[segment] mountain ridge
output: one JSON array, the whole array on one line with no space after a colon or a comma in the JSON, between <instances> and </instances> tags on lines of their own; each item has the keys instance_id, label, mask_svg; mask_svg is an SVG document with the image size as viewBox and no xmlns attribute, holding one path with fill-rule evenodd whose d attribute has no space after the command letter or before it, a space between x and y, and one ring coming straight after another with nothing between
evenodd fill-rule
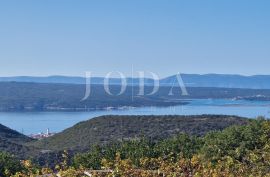
<instances>
[{"instance_id":1,"label":"mountain ridge","mask_svg":"<svg viewBox=\"0 0 270 177\"><path fill-rule=\"evenodd\" d=\"M270 89L270 75L255 75L247 76L236 74L217 74L211 73L213 74L181 74L182 79L186 86L191 87L202 87L235 88L241 88L262 89ZM75 76L67 76L53 75L51 76L43 76L39 77L31 76L22 76L4 77L0 77L0 82L23 82L44 83L54 83L77 84L85 84L87 80L83 77ZM171 76L166 77L159 80L161 86L172 86L177 80L176 74ZM91 77L91 84L104 84L104 77ZM137 78L133 78L127 77L127 85L138 85L141 79ZM109 84L114 85L121 85L121 78L111 78ZM145 85L154 85L154 80L150 78L144 78Z\"/></svg>"}]
</instances>

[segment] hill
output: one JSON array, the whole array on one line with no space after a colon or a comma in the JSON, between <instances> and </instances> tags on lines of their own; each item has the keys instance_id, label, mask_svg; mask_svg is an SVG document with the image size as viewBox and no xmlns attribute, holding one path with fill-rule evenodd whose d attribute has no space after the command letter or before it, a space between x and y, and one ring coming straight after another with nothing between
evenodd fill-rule
<instances>
[{"instance_id":1,"label":"hill","mask_svg":"<svg viewBox=\"0 0 270 177\"><path fill-rule=\"evenodd\" d=\"M204 75L196 74L180 74L186 86L191 87L207 87L230 88L239 88L262 89L270 89L270 75L259 75L249 76L226 74L202 74ZM0 77L0 82L22 82L45 83L54 83L75 84L85 84L85 77L57 76L40 77L24 76L18 76L16 77ZM161 86L172 86L176 79L175 75L168 77L159 80ZM91 77L91 84L103 84L105 78L101 77ZM139 85L139 78L127 78L127 85ZM117 78L113 78L110 80L110 84L117 85L121 84L121 79ZM145 78L145 85L151 85L154 83L153 79Z\"/></svg>"},{"instance_id":2,"label":"hill","mask_svg":"<svg viewBox=\"0 0 270 177\"><path fill-rule=\"evenodd\" d=\"M269 89L270 87L270 76L268 75L263 75L245 76L241 75L221 74L206 74L202 75L198 74L181 74L181 76L186 86L191 87L207 87L228 88L242 88L247 89L245 88L254 89ZM162 85L172 85L174 81L175 83L176 77L175 75L163 79L161 80L160 81Z\"/></svg>"},{"instance_id":3,"label":"hill","mask_svg":"<svg viewBox=\"0 0 270 177\"><path fill-rule=\"evenodd\" d=\"M121 95L109 95L104 89L103 85L91 85L91 94L88 100L81 101L85 93L85 85L73 84L56 84L34 83L0 82L0 111L88 111L94 109L103 109L108 107L112 107L116 108L124 106L130 106L134 107L145 106L167 106L179 104L184 104L180 101L165 101L165 99L158 96L134 97L132 99L132 88L128 86L125 93ZM112 93L118 93L120 89L120 86L112 85L110 88Z\"/></svg>"},{"instance_id":4,"label":"hill","mask_svg":"<svg viewBox=\"0 0 270 177\"><path fill-rule=\"evenodd\" d=\"M232 125L242 125L248 122L248 119L231 116L212 115L190 116L179 116L176 115L172 116L103 116L91 119L87 121L81 122L70 128L65 130L64 131L53 136L30 144L42 149L51 150L74 149L80 150L89 149L91 145L100 144L107 144L112 142L130 139L136 139L144 136L153 140L164 139L177 135L180 133L186 133L190 135L196 135L201 136L210 131L221 130Z\"/></svg>"},{"instance_id":5,"label":"hill","mask_svg":"<svg viewBox=\"0 0 270 177\"><path fill-rule=\"evenodd\" d=\"M210 132L203 136L192 136L185 134L180 134L171 138L156 141L146 138L128 140L119 142L118 140L104 146L95 146L88 151L82 153L78 153L74 156L67 151L57 156L54 153L46 157L54 164L50 167L47 162L41 166L36 166L38 161L25 161L21 163L8 154L0 153L0 176L27 176L83 176L86 174L89 176L145 176L151 177L156 176L236 176L269 176L269 165L270 161L269 156L270 151L269 147L270 121L262 118L254 120L250 120L240 123L241 126L231 126L221 131ZM209 116L203 114L202 118L197 117L198 120L203 119L208 119ZM224 119L242 119L240 118L225 116ZM211 115L211 119L215 119L215 115Z\"/></svg>"},{"instance_id":6,"label":"hill","mask_svg":"<svg viewBox=\"0 0 270 177\"><path fill-rule=\"evenodd\" d=\"M0 137L1 139L5 139L9 141L10 142L16 143L19 144L23 144L31 141L34 139L31 139L31 138L20 133L5 126L1 124L0 125Z\"/></svg>"},{"instance_id":7,"label":"hill","mask_svg":"<svg viewBox=\"0 0 270 177\"><path fill-rule=\"evenodd\" d=\"M270 89L246 89L224 88L192 87L187 88L189 95L183 96L180 87L175 87L173 88L166 86L161 87L156 93L152 95L138 96L139 90L138 86L130 87L132 86L127 86L126 90L122 95L117 95L121 89L119 85L111 85L110 90L115 95L109 95L104 89L103 85L91 85L91 92L89 98L82 101L85 93L85 85L73 84L57 84L35 83L9 82L0 82L0 111L87 111L95 109L101 109L125 107L159 106L171 106L184 104L188 104L188 99L232 99L236 98L240 99L265 100L270 100ZM145 86L145 93L147 94L152 92L153 87L149 86ZM172 88L173 96L169 94Z\"/></svg>"},{"instance_id":8,"label":"hill","mask_svg":"<svg viewBox=\"0 0 270 177\"><path fill-rule=\"evenodd\" d=\"M17 156L17 157L24 158L34 150L34 148L28 147L23 144L28 143L34 141L34 140L22 134L7 127L0 124L0 151L11 153Z\"/></svg>"}]
</instances>

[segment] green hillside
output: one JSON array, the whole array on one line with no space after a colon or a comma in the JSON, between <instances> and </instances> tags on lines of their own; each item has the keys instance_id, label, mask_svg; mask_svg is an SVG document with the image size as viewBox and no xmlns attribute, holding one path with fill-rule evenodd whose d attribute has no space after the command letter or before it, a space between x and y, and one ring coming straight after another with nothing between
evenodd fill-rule
<instances>
[{"instance_id":1,"label":"green hillside","mask_svg":"<svg viewBox=\"0 0 270 177\"><path fill-rule=\"evenodd\" d=\"M32 153L33 153L34 149L33 147L28 147L23 144L28 143L34 141L34 140L18 132L0 124L0 151L5 152L11 153L17 156L18 157L23 158L27 156Z\"/></svg>"},{"instance_id":2,"label":"green hillside","mask_svg":"<svg viewBox=\"0 0 270 177\"><path fill-rule=\"evenodd\" d=\"M12 142L16 143L21 144L32 141L33 139L20 133L5 126L1 124L0 125L0 137L1 139L5 139L11 142Z\"/></svg>"},{"instance_id":3,"label":"green hillside","mask_svg":"<svg viewBox=\"0 0 270 177\"><path fill-rule=\"evenodd\" d=\"M248 120L243 118L231 116L211 115L189 116L179 116L176 115L172 116L103 116L91 119L87 121L81 122L72 127L61 132L52 137L29 144L45 150L58 150L67 149L80 150L89 149L91 145L99 144L99 145L117 141L139 138L143 136L155 140L168 138L179 134L180 133L186 133L190 135L196 135L201 136L210 131L221 130L232 125L244 125Z\"/></svg>"},{"instance_id":4,"label":"green hillside","mask_svg":"<svg viewBox=\"0 0 270 177\"><path fill-rule=\"evenodd\" d=\"M211 131L202 136L193 136L186 134L179 134L173 137L156 141L146 138L121 141L115 141L109 144L102 146L95 146L88 151L82 153L78 153L74 156L67 151L62 152L62 155L57 157L58 161L55 166L43 168L28 160L21 163L7 154L0 153L0 176L10 177L47 176L78 177L86 176L86 171L90 176L101 177L109 177L113 176L124 177L128 176L145 177L168 176L190 176L199 177L203 176L216 177L224 177L231 176L244 177L248 176L253 177L263 177L270 176L269 166L270 162L270 143L269 139L270 131L270 121L262 118L251 120L234 117L224 116L210 116L205 115L194 117L193 123L196 124L196 121L205 121L209 131L211 122L218 121L225 125L234 124L221 131ZM151 120L159 119L154 115L153 119L148 118ZM179 117L186 122L185 117ZM164 115L164 119L170 117ZM49 156L50 160L54 156Z\"/></svg>"}]
</instances>

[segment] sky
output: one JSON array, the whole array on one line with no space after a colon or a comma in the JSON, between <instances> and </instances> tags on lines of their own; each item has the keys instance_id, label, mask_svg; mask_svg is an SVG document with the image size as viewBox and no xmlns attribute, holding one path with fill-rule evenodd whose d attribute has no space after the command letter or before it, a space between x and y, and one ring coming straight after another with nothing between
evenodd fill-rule
<instances>
[{"instance_id":1,"label":"sky","mask_svg":"<svg viewBox=\"0 0 270 177\"><path fill-rule=\"evenodd\" d=\"M94 76L104 76L109 72L119 71L128 76L132 76L132 67L135 75L137 71L150 71L155 73L160 77L165 77L177 73L195 73L200 74L213 73L250 75L261 74L270 74L270 0L255 1L251 0L163 0L78 0L3 0L0 3L0 76L43 76L54 75L83 76L86 71L91 71Z\"/></svg>"}]
</instances>

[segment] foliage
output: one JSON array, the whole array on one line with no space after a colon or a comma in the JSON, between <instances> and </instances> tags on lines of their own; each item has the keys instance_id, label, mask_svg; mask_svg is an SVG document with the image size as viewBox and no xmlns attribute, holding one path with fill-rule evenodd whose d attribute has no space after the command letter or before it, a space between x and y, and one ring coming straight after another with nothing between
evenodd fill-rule
<instances>
[{"instance_id":1,"label":"foliage","mask_svg":"<svg viewBox=\"0 0 270 177\"><path fill-rule=\"evenodd\" d=\"M96 146L86 153L77 154L73 159L73 163L69 163L69 155L66 150L63 155L63 161L53 170L47 169L43 169L36 167L28 161L23 163L23 168L18 170L17 177L25 175L26 176L45 174L51 173L53 175L59 174L66 177L84 176L85 171L94 175L92 176L117 177L149 177L164 176L168 177L183 176L187 176L202 177L200 176L219 177L236 176L241 177L250 176L259 177L270 176L270 121L261 119L250 121L250 124L239 126L232 126L222 131L211 132L204 136L200 137L185 134L181 134L172 138L156 141L146 138L128 140L111 144L104 146Z\"/></svg>"},{"instance_id":2,"label":"foliage","mask_svg":"<svg viewBox=\"0 0 270 177\"><path fill-rule=\"evenodd\" d=\"M0 176L9 176L17 172L17 171L21 171L23 168L19 161L17 159L10 155L6 153L0 152Z\"/></svg>"},{"instance_id":3,"label":"foliage","mask_svg":"<svg viewBox=\"0 0 270 177\"><path fill-rule=\"evenodd\" d=\"M72 127L67 129L60 133L52 137L47 138L40 141L37 141L31 144L32 145L39 148L53 150L62 150L63 148L71 150L88 150L92 146L97 144L99 145L118 142L124 140L137 139L143 136L153 140L158 140L170 138L182 133L185 133L189 135L203 136L210 131L221 130L232 125L241 125L245 124L250 120L234 116L218 115L209 115L187 116L172 115L170 116L165 115L157 116L156 115L142 116L137 115L133 116L125 116L108 115L98 117L85 121L79 123Z\"/></svg>"},{"instance_id":4,"label":"foliage","mask_svg":"<svg viewBox=\"0 0 270 177\"><path fill-rule=\"evenodd\" d=\"M0 124L0 151L7 152L16 156L17 157L24 158L29 154L33 152L35 148L33 148L25 146L25 144L29 142L34 141L32 138L28 137L27 136L20 133L5 126Z\"/></svg>"},{"instance_id":5,"label":"foliage","mask_svg":"<svg viewBox=\"0 0 270 177\"><path fill-rule=\"evenodd\" d=\"M157 172L161 173L166 176L269 176L270 172L269 168L270 162L270 122L265 120L255 120L244 126L233 126L219 132L212 132L203 137L194 137L182 134L174 138L161 141L156 143L148 142L144 140L123 142L117 149L116 154L113 159L103 156L100 160L101 167L111 169L120 176L126 176L127 171L130 176L150 176ZM79 165L88 169L92 167L86 160ZM89 156L89 153L77 155L74 161L79 158ZM101 152L108 151L112 147L105 147Z\"/></svg>"}]
</instances>

